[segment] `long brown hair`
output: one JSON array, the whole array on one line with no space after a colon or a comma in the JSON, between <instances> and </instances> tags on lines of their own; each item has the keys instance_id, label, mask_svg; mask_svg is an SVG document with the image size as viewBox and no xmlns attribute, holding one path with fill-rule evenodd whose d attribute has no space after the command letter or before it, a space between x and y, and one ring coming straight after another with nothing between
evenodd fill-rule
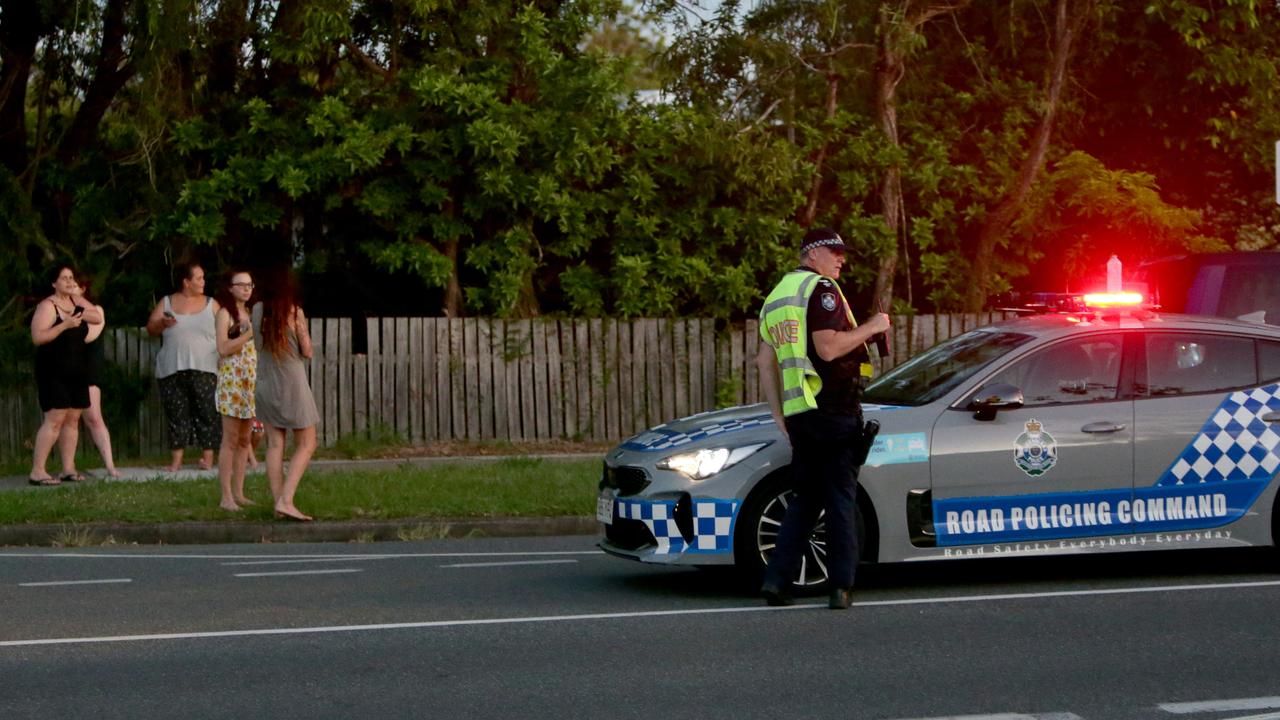
<instances>
[{"instance_id":1,"label":"long brown hair","mask_svg":"<svg viewBox=\"0 0 1280 720\"><path fill-rule=\"evenodd\" d=\"M261 332L263 346L276 358L280 358L287 352L289 345L289 324L298 306L298 298L296 285L291 274L287 268L277 268L262 274L265 282L254 288L260 291L260 301L263 307L262 313Z\"/></svg>"},{"instance_id":2,"label":"long brown hair","mask_svg":"<svg viewBox=\"0 0 1280 720\"><path fill-rule=\"evenodd\" d=\"M226 309L234 322L239 322L235 298L231 292L231 284L237 274L248 274L252 282L253 274L245 268L236 267L228 271L213 293L214 299L222 308ZM256 287L246 302L246 308L251 308L257 298Z\"/></svg>"}]
</instances>

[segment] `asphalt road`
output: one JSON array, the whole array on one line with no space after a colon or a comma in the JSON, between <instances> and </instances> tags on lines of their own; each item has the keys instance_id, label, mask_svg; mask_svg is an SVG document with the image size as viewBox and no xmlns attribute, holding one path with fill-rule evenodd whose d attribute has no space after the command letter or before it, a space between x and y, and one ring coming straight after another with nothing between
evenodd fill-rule
<instances>
[{"instance_id":1,"label":"asphalt road","mask_svg":"<svg viewBox=\"0 0 1280 720\"><path fill-rule=\"evenodd\" d=\"M864 569L853 609L834 613L816 598L793 608L768 609L724 573L651 567L603 556L589 537L447 540L420 543L208 546L0 550L0 718L295 718L929 718L977 716L994 719L1280 718L1280 565L1271 551L1241 550L1082 557L964 561Z\"/></svg>"}]
</instances>

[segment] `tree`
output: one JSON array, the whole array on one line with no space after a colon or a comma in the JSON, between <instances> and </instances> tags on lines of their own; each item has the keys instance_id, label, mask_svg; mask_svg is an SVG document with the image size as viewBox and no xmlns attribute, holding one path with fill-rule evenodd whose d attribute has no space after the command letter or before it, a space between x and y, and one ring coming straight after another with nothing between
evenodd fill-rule
<instances>
[{"instance_id":1,"label":"tree","mask_svg":"<svg viewBox=\"0 0 1280 720\"><path fill-rule=\"evenodd\" d=\"M996 249L1008 243L1009 232L1045 163L1068 76L1068 67L1079 35L1094 11L1095 0L1055 0L1051 51L1046 76L1042 109L1015 178L1005 189L995 207L990 210L978 234L972 257L972 282L965 303L967 312L976 312L984 307L992 286L992 258Z\"/></svg>"}]
</instances>

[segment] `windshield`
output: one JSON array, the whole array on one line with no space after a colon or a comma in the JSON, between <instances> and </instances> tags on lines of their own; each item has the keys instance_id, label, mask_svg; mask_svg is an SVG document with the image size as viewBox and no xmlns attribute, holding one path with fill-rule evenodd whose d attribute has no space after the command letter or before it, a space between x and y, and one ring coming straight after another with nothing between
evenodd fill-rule
<instances>
[{"instance_id":1,"label":"windshield","mask_svg":"<svg viewBox=\"0 0 1280 720\"><path fill-rule=\"evenodd\" d=\"M863 395L863 402L894 405L923 405L943 396L987 364L1032 339L1030 335L1006 331L974 330L950 339L909 360L871 383Z\"/></svg>"}]
</instances>

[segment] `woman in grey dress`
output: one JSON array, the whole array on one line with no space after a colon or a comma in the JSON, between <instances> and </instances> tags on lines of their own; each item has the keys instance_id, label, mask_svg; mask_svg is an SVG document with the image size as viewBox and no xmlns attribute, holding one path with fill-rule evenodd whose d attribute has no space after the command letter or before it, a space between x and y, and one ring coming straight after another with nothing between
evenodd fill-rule
<instances>
[{"instance_id":1,"label":"woman in grey dress","mask_svg":"<svg viewBox=\"0 0 1280 720\"><path fill-rule=\"evenodd\" d=\"M255 398L257 417L265 425L268 442L266 469L275 504L276 517L309 522L311 517L300 512L294 504L294 495L317 445L316 426L319 420L318 411L306 377L303 359L311 357L313 352L306 318L298 303L292 279L286 270L267 275L268 282L257 286L262 300L253 306L251 317L258 358ZM288 431L293 431L295 447L285 476L283 458Z\"/></svg>"}]
</instances>

